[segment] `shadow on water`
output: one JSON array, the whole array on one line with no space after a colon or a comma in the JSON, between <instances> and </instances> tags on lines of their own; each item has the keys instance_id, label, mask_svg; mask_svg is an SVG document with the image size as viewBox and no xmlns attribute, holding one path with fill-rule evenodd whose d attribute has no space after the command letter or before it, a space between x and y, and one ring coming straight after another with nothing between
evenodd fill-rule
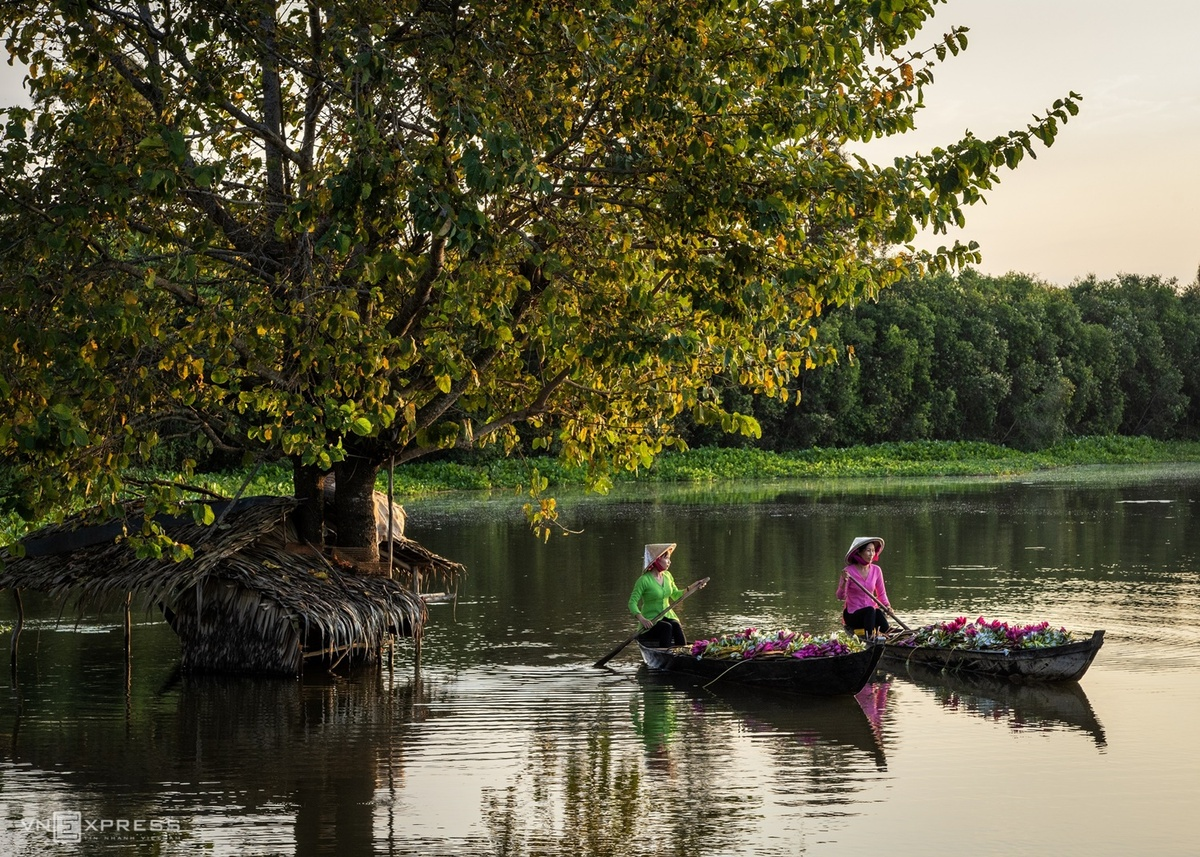
<instances>
[{"instance_id":1,"label":"shadow on water","mask_svg":"<svg viewBox=\"0 0 1200 857\"><path fill-rule=\"evenodd\" d=\"M746 733L790 740L773 746L781 761L790 764L810 764L814 767L845 767L856 753L870 758L879 771L886 770L886 759L880 725L886 706L886 682L868 684L859 695L822 697L766 691L743 685L714 685L702 679L680 674L658 672L642 667L637 674L647 696L664 688L671 688L699 714L735 719Z\"/></svg>"},{"instance_id":2,"label":"shadow on water","mask_svg":"<svg viewBox=\"0 0 1200 857\"><path fill-rule=\"evenodd\" d=\"M1105 731L1081 685L1077 682L1019 683L996 677L937 669L909 662L891 674L910 681L933 696L944 709L1007 724L1014 732L1042 732L1065 729L1086 734L1100 751L1108 747Z\"/></svg>"}]
</instances>

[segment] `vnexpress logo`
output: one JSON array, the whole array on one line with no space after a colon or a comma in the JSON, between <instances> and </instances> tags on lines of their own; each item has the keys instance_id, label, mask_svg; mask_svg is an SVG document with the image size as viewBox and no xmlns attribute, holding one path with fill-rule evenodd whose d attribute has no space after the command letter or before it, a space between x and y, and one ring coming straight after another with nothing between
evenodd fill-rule
<instances>
[{"instance_id":1,"label":"vnexpress logo","mask_svg":"<svg viewBox=\"0 0 1200 857\"><path fill-rule=\"evenodd\" d=\"M173 819L130 819L84 818L80 811L54 811L49 819L25 818L20 821L21 829L28 834L40 832L52 835L55 843L81 843L85 837L114 835L126 839L147 834L179 834L181 830L180 821Z\"/></svg>"},{"instance_id":2,"label":"vnexpress logo","mask_svg":"<svg viewBox=\"0 0 1200 857\"><path fill-rule=\"evenodd\" d=\"M52 816L54 841L58 843L80 843L82 839L82 816L80 811L55 811Z\"/></svg>"}]
</instances>

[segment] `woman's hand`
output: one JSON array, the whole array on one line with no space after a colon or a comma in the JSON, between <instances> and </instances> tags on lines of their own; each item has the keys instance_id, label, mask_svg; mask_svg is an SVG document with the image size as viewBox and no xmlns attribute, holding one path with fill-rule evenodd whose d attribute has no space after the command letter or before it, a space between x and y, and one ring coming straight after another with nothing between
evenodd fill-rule
<instances>
[{"instance_id":1,"label":"woman's hand","mask_svg":"<svg viewBox=\"0 0 1200 857\"><path fill-rule=\"evenodd\" d=\"M647 618L640 614L638 614L637 619L644 629L649 629L653 627L653 625Z\"/></svg>"}]
</instances>

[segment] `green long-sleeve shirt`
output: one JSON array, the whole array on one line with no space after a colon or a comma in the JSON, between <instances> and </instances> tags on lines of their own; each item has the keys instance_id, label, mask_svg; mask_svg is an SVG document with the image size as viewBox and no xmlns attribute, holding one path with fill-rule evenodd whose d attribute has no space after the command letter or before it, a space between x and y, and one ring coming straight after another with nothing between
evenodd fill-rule
<instances>
[{"instance_id":1,"label":"green long-sleeve shirt","mask_svg":"<svg viewBox=\"0 0 1200 857\"><path fill-rule=\"evenodd\" d=\"M663 572L661 585L654 574L648 572L642 574L636 581L628 603L630 612L635 616L641 615L648 619L652 619L667 607L669 602L684 594L676 585L670 572ZM661 618L679 619L672 609Z\"/></svg>"}]
</instances>

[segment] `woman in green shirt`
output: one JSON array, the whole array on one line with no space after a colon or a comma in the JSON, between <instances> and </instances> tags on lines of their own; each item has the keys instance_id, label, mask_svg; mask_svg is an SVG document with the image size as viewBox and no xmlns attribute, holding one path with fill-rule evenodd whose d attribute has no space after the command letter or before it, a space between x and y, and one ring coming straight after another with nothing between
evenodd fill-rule
<instances>
[{"instance_id":1,"label":"woman in green shirt","mask_svg":"<svg viewBox=\"0 0 1200 857\"><path fill-rule=\"evenodd\" d=\"M687 644L679 618L672 609L653 622L654 617L666 609L669 603L684 594L684 590L679 589L669 571L672 553L676 543L645 545L645 570L636 581L628 603L630 611L644 628L637 638L645 645L655 647L667 647Z\"/></svg>"}]
</instances>

